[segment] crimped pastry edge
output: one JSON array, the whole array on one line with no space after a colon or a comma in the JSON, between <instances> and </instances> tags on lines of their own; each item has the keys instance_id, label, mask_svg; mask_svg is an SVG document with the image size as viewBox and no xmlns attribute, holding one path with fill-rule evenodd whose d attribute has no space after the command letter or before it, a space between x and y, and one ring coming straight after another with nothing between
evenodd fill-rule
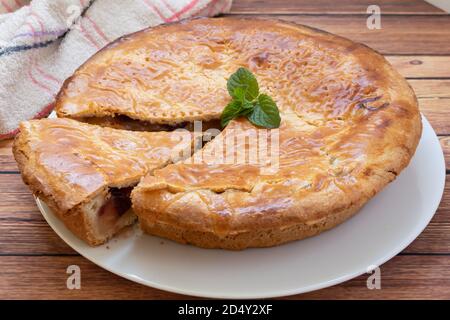
<instances>
[{"instance_id":1,"label":"crimped pastry edge","mask_svg":"<svg viewBox=\"0 0 450 320\"><path fill-rule=\"evenodd\" d=\"M172 240L179 243L194 245L202 248L213 249L242 250L248 248L256 248L277 246L289 242L303 239L314 236L333 228L355 215L366 202L362 201L359 203L354 204L350 207L323 218L318 221L309 223L301 222L293 224L288 226L263 229L256 229L230 234L222 237L211 231L200 231L164 223L163 222L149 223L145 219L139 219L139 223L142 230L148 234Z\"/></svg>"}]
</instances>

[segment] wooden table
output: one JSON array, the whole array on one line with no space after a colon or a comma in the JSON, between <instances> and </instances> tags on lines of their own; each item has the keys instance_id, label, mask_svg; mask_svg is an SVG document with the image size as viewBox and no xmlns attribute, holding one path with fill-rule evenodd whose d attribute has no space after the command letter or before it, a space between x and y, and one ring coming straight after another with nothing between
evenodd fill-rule
<instances>
[{"instance_id":1,"label":"wooden table","mask_svg":"<svg viewBox=\"0 0 450 320\"><path fill-rule=\"evenodd\" d=\"M389 60L408 80L415 90L419 100L421 110L429 120L438 134L446 157L447 183L443 199L435 216L424 232L404 251L381 267L381 290L369 290L366 286L367 274L337 286L301 295L286 297L290 299L372 299L401 298L450 299L450 162L450 16L441 10L423 1L417 0L364 0L360 1L344 0L339 1L323 0L235 0L230 14L248 16L269 16L293 21L329 31L368 45L384 54ZM54 298L117 299L160 299L187 298L181 295L170 293L136 284L109 273L83 258L70 248L55 234L42 217L28 189L22 182L16 165L11 154L11 141L0 142L0 299L13 298L50 299ZM82 271L82 290L66 290L66 268L71 264L79 265ZM382 30L370 30L366 28L367 5L378 4L382 11Z\"/></svg>"}]
</instances>

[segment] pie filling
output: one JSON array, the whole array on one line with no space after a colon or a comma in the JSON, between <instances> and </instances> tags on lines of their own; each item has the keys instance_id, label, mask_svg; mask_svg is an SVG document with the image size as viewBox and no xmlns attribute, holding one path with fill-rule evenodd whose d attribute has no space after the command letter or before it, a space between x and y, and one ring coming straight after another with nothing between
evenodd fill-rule
<instances>
[{"instance_id":1,"label":"pie filling","mask_svg":"<svg viewBox=\"0 0 450 320\"><path fill-rule=\"evenodd\" d=\"M148 132L163 131L173 131L177 129L182 128L192 131L196 128L193 122L184 122L177 124L172 125L164 124L159 124L151 123L147 121L139 120L134 119L124 115L117 115L115 116L93 117L89 117L77 118L76 120L91 124L118 129L133 131L144 131ZM201 121L201 130L204 131L212 128L219 129L221 128L220 124L220 120L211 120L207 121Z\"/></svg>"},{"instance_id":2,"label":"pie filling","mask_svg":"<svg viewBox=\"0 0 450 320\"><path fill-rule=\"evenodd\" d=\"M125 188L110 188L109 192L110 196L103 204L98 211L99 222L105 226L109 226L116 223L131 207L131 192L134 187L127 187Z\"/></svg>"}]
</instances>

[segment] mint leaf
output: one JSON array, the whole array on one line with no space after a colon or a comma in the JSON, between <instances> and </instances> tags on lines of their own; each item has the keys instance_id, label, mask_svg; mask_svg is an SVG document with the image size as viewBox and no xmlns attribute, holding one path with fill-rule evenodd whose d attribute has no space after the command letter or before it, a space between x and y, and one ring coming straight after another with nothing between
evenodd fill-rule
<instances>
[{"instance_id":1,"label":"mint leaf","mask_svg":"<svg viewBox=\"0 0 450 320\"><path fill-rule=\"evenodd\" d=\"M258 96L258 100L254 107L253 112L248 116L248 120L255 125L268 128L279 128L281 120L278 108L276 104L271 97L265 94L261 94Z\"/></svg>"},{"instance_id":2,"label":"mint leaf","mask_svg":"<svg viewBox=\"0 0 450 320\"><path fill-rule=\"evenodd\" d=\"M233 99L224 109L221 116L221 124L224 128L231 120L240 116L245 116L253 125L269 128L279 128L281 120L278 108L274 100L266 94L259 94L259 85L254 75L248 70L244 68L239 68L235 73L230 76L227 83L227 88L229 93Z\"/></svg>"},{"instance_id":3,"label":"mint leaf","mask_svg":"<svg viewBox=\"0 0 450 320\"><path fill-rule=\"evenodd\" d=\"M233 96L235 99L240 101L244 103L246 101L246 97L247 87L236 87L234 90L234 94Z\"/></svg>"},{"instance_id":4,"label":"mint leaf","mask_svg":"<svg viewBox=\"0 0 450 320\"><path fill-rule=\"evenodd\" d=\"M221 115L221 126L224 127L233 119L241 115L240 113L242 108L242 104L239 101L233 100L225 107Z\"/></svg>"},{"instance_id":5,"label":"mint leaf","mask_svg":"<svg viewBox=\"0 0 450 320\"><path fill-rule=\"evenodd\" d=\"M255 102L250 102L246 101L242 103L242 110L241 114L244 115L251 113L252 113L254 108Z\"/></svg>"},{"instance_id":6,"label":"mint leaf","mask_svg":"<svg viewBox=\"0 0 450 320\"><path fill-rule=\"evenodd\" d=\"M259 93L259 88L258 83L254 75L247 69L241 67L233 74L229 77L227 84L227 88L230 95L234 98L241 99L236 96L236 88L242 87L241 88L246 88L245 97L247 100L251 101L257 98ZM240 91L237 92L240 93Z\"/></svg>"}]
</instances>

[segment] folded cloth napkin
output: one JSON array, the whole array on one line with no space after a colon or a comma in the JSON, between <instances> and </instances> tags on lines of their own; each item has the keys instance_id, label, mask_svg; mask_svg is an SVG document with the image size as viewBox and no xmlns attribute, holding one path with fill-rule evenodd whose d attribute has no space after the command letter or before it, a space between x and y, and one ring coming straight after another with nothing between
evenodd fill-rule
<instances>
[{"instance_id":1,"label":"folded cloth napkin","mask_svg":"<svg viewBox=\"0 0 450 320\"><path fill-rule=\"evenodd\" d=\"M52 103L64 80L68 77L88 58L108 43L121 36L147 27L195 16L212 16L229 11L233 0L57 0L0 0L0 140L14 136L20 121L47 116L53 108Z\"/></svg>"}]
</instances>

